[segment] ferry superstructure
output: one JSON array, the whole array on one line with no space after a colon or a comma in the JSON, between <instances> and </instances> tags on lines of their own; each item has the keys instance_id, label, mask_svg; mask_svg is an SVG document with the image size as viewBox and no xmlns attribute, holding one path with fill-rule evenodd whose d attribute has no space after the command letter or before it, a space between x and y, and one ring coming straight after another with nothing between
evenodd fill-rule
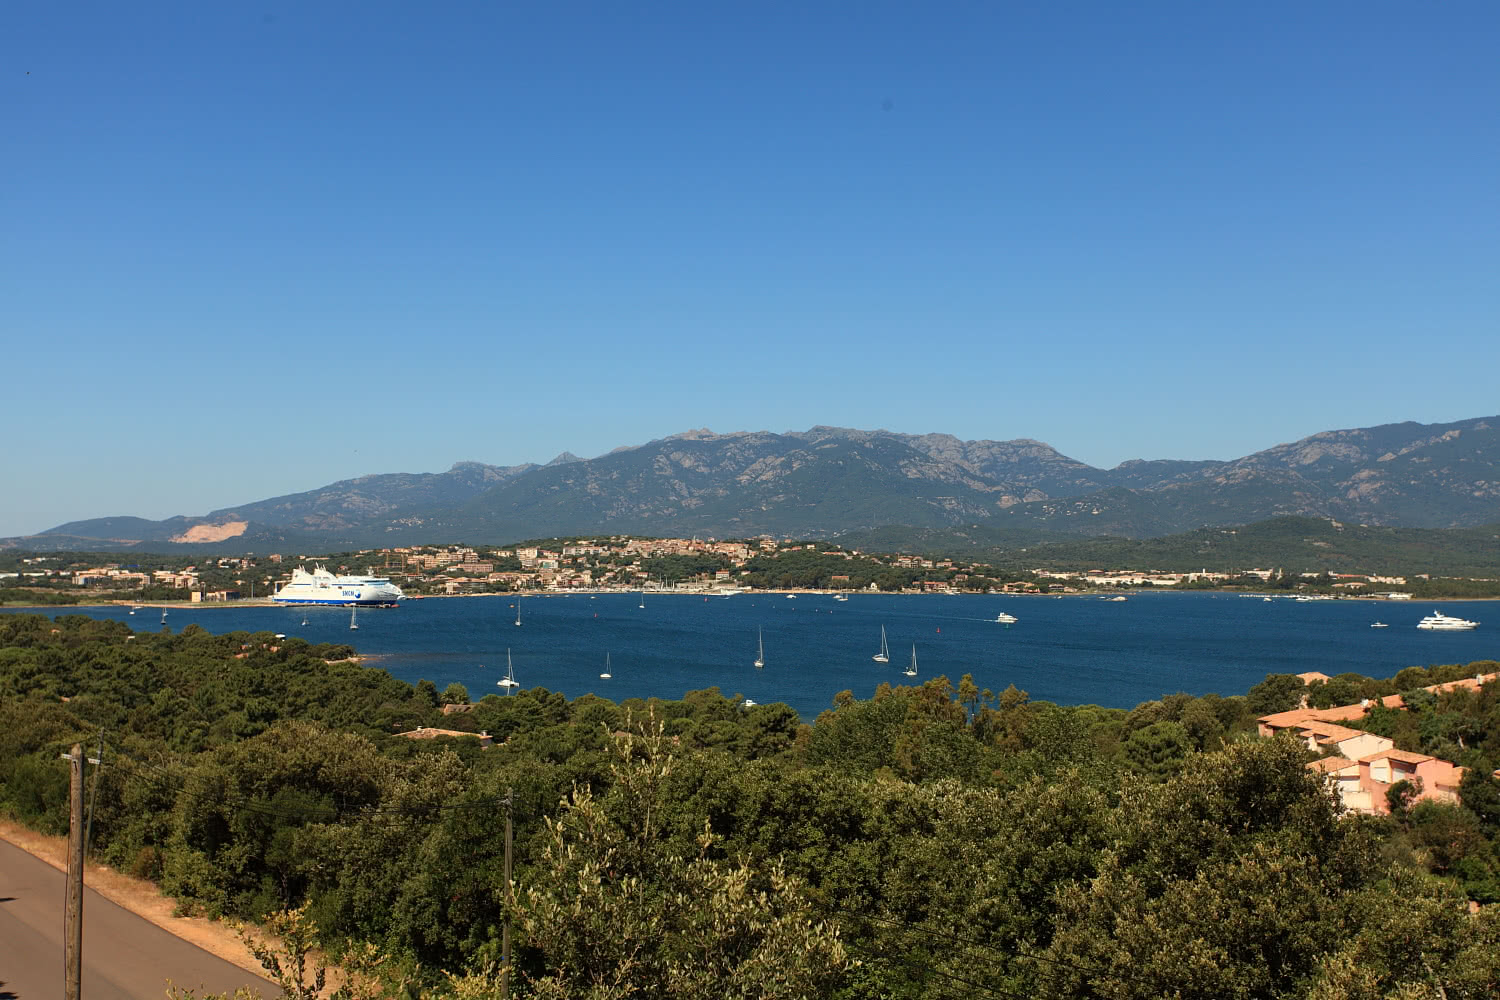
<instances>
[{"instance_id":1,"label":"ferry superstructure","mask_svg":"<svg viewBox=\"0 0 1500 1000\"><path fill-rule=\"evenodd\" d=\"M295 605L374 606L395 606L404 596L402 590L387 578L367 576L336 576L321 566L317 566L311 573L300 567L294 568L291 581L280 588L273 597L274 603Z\"/></svg>"}]
</instances>

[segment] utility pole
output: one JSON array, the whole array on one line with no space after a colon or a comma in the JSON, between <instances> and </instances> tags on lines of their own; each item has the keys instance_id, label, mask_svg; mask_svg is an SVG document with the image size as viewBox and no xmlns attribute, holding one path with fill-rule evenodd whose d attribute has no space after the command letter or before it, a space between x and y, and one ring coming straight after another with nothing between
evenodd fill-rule
<instances>
[{"instance_id":1,"label":"utility pole","mask_svg":"<svg viewBox=\"0 0 1500 1000\"><path fill-rule=\"evenodd\" d=\"M70 823L67 880L64 921L64 950L65 1000L80 1000L82 951L82 922L85 828L83 774L84 754L82 743L76 743L64 758L70 760Z\"/></svg>"},{"instance_id":2,"label":"utility pole","mask_svg":"<svg viewBox=\"0 0 1500 1000\"><path fill-rule=\"evenodd\" d=\"M506 912L502 936L502 955L501 1000L509 1000L511 971L511 910L513 901L512 880L512 822L513 788L507 788L507 794L504 800L505 816L504 873L506 889Z\"/></svg>"}]
</instances>

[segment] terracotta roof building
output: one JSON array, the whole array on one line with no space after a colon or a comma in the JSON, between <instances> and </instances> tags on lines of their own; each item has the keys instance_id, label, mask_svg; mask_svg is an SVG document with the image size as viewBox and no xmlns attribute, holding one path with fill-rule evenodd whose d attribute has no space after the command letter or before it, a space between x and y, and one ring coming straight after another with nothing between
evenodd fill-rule
<instances>
[{"instance_id":1,"label":"terracotta roof building","mask_svg":"<svg viewBox=\"0 0 1500 1000\"><path fill-rule=\"evenodd\" d=\"M1390 810L1387 794L1391 786L1403 780L1413 783L1417 800L1458 802L1458 790L1465 768L1429 755L1395 749L1391 739L1340 724L1361 719L1377 703L1367 699L1359 703L1326 709L1299 708L1260 717L1257 728L1262 737L1288 732L1313 751L1333 754L1311 762L1307 767L1330 777L1344 805L1352 811L1373 814L1387 814ZM1422 689L1437 694L1462 689L1475 690L1499 677L1500 673L1494 673L1428 686ZM1398 710L1406 708L1401 695L1392 695L1379 699L1379 706ZM1323 676L1313 672L1303 679Z\"/></svg>"}]
</instances>

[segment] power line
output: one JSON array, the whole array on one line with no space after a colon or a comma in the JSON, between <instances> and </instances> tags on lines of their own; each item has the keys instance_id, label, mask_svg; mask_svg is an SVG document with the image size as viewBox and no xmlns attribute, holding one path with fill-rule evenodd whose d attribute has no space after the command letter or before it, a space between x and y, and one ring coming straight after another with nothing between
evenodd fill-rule
<instances>
[{"instance_id":1,"label":"power line","mask_svg":"<svg viewBox=\"0 0 1500 1000\"><path fill-rule=\"evenodd\" d=\"M874 957L897 966L938 976L950 983L956 983L972 990L978 990L1003 1000L1032 1000L1032 994L1017 993L1010 989L993 984L982 983L957 975L929 962L924 962L909 954L897 956L874 952L872 944L859 943L855 945ZM954 988L946 983L941 988L950 990ZM973 996L971 992L963 996Z\"/></svg>"},{"instance_id":2,"label":"power line","mask_svg":"<svg viewBox=\"0 0 1500 1000\"><path fill-rule=\"evenodd\" d=\"M211 793L195 792L186 787L187 775L174 772L152 761L144 760L115 744L105 744L122 760L135 767L138 776L146 777L146 771L178 784L174 793L205 804L217 811L225 807L266 817L304 823L311 821L327 823L373 819L422 819L449 812L482 809L498 810L503 804L503 797L497 795L483 799L429 806L419 812L379 806L348 810L326 807L323 815L313 817L304 812L294 812L251 801L241 791L238 803L230 803L221 798L210 797Z\"/></svg>"},{"instance_id":3,"label":"power line","mask_svg":"<svg viewBox=\"0 0 1500 1000\"><path fill-rule=\"evenodd\" d=\"M1157 989L1161 986L1116 970L1085 966L1036 954L1008 955L981 941L950 931L941 931L832 904L824 904L829 909L861 921L893 928L906 935L918 935L927 932L946 938L960 955L977 962L1026 960L1055 965L1091 976L1108 975ZM280 810L244 799L233 803L187 789L186 778L152 761L142 759L114 744L107 744L100 735L100 754L106 745L116 753L116 763L143 780L163 778L177 783L176 795L210 805L215 810L229 809L296 822L308 822L307 814ZM503 807L507 798L497 796L493 799L450 804L432 807L421 813L366 808L350 817L356 822L380 818L420 820L445 812L469 809ZM1022 995L999 986L979 982L956 974L936 964L919 961L910 955L898 956L879 954L880 959L915 968L957 984L1004 998L1018 998ZM333 815L317 822L337 822L344 817L335 809ZM857 947L867 949L873 946L864 942L850 941ZM97 794L97 769L93 792ZM987 953L982 956L968 948ZM1188 995L1203 995L1194 990Z\"/></svg>"},{"instance_id":4,"label":"power line","mask_svg":"<svg viewBox=\"0 0 1500 1000\"><path fill-rule=\"evenodd\" d=\"M968 948L990 953L985 958L990 960L1015 961L1032 961L1064 968L1090 976L1110 976L1155 990L1162 990L1162 984L1116 969L1084 965L1031 952L1011 955L1001 951L988 944L952 931L920 926L828 903L823 905L828 909L873 923L891 927L903 933L913 935L930 932L929 936L942 936ZM1197 996L1209 1000L1217 1000L1217 994L1204 993L1200 990L1190 989L1182 992L1182 996ZM961 947L961 952L971 958L979 957Z\"/></svg>"}]
</instances>

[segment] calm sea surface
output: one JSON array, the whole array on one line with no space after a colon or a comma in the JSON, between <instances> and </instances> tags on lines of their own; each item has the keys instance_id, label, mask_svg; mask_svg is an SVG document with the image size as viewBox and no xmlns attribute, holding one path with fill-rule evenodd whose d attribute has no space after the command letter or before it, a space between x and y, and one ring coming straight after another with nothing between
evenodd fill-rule
<instances>
[{"instance_id":1,"label":"calm sea surface","mask_svg":"<svg viewBox=\"0 0 1500 1000\"><path fill-rule=\"evenodd\" d=\"M518 628L513 596L408 601L397 609L360 609L358 631L350 631L348 609L173 607L166 621L174 633L193 622L212 632L269 630L320 642L351 643L375 665L408 682L463 683L475 699L497 690L509 650L518 682L576 696L591 692L618 701L632 696L677 699L690 690L712 687L762 703L785 702L810 720L846 688L864 699L883 681L909 683L903 673L916 646L920 681L941 674L953 681L970 672L980 687L998 691L1013 683L1036 699L1127 708L1172 692L1237 694L1274 672L1324 671L1390 676L1404 667L1500 658L1500 604L1449 602L1441 610L1483 623L1471 632L1429 633L1414 627L1433 607L1415 602L1264 600L1227 594L1143 594L1115 603L1092 597L896 596L854 594L844 603L827 596L738 595L731 598L648 594L616 594L524 598ZM124 622L143 632L160 629L160 610L146 607L131 617L123 606L44 610L48 614L77 613ZM882 625L888 632L891 663L874 664ZM756 670L757 630L763 631L766 666ZM1010 627L993 621L1002 610L1020 618ZM600 679L608 653L613 678ZM1390 628L1369 628L1378 619Z\"/></svg>"}]
</instances>

